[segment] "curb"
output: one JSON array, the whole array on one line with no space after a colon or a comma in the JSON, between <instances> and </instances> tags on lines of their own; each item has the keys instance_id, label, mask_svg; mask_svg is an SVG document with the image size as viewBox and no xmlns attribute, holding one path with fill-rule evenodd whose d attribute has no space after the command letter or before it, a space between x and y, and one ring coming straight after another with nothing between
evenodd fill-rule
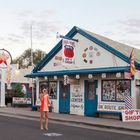
<instances>
[{"instance_id":1,"label":"curb","mask_svg":"<svg viewBox=\"0 0 140 140\"><path fill-rule=\"evenodd\" d=\"M59 119L57 118L49 117L49 120L59 122L68 123L81 125L80 124L82 125L94 127L103 128L111 129L120 130L134 132L140 132L140 130L139 129L135 129L127 128L118 126L114 126L99 124L95 124L91 123L93 124L84 122L69 120ZM3 115L1 114L5 115L9 115L9 118L11 114L13 118L15 116L20 117L24 117L28 118L37 119L39 120L39 116L31 116L19 114L11 113L0 112L0 115Z\"/></svg>"}]
</instances>

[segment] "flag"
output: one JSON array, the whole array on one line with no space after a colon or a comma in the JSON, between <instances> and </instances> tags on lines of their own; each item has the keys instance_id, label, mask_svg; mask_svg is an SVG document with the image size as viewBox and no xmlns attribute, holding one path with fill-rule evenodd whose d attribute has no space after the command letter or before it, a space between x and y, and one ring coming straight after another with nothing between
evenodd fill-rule
<instances>
[{"instance_id":1,"label":"flag","mask_svg":"<svg viewBox=\"0 0 140 140\"><path fill-rule=\"evenodd\" d=\"M134 80L134 76L136 72L135 66L134 62L135 64L134 57L134 48L133 48L130 55L130 70L131 76Z\"/></svg>"},{"instance_id":2,"label":"flag","mask_svg":"<svg viewBox=\"0 0 140 140\"><path fill-rule=\"evenodd\" d=\"M125 97L125 109L132 109L132 98L128 95L126 96Z\"/></svg>"}]
</instances>

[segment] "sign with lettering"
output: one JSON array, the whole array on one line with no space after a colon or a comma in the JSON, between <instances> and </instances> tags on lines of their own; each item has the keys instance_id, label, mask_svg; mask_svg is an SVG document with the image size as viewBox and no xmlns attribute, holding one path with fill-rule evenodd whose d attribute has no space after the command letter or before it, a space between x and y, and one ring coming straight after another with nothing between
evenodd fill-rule
<instances>
[{"instance_id":1,"label":"sign with lettering","mask_svg":"<svg viewBox=\"0 0 140 140\"><path fill-rule=\"evenodd\" d=\"M75 64L75 42L71 40L63 39L62 44L62 63L65 64L72 66L70 65Z\"/></svg>"},{"instance_id":2,"label":"sign with lettering","mask_svg":"<svg viewBox=\"0 0 140 140\"><path fill-rule=\"evenodd\" d=\"M126 109L128 110L123 110L122 113L122 121L126 122L135 121L140 121L140 109Z\"/></svg>"},{"instance_id":3,"label":"sign with lettering","mask_svg":"<svg viewBox=\"0 0 140 140\"><path fill-rule=\"evenodd\" d=\"M77 114L77 113L81 114L82 111L83 113L84 107L84 94L85 93L81 92L81 88L80 85L73 85L71 86L72 88L71 97L70 101L72 102L70 102L71 112L73 114Z\"/></svg>"},{"instance_id":4,"label":"sign with lettering","mask_svg":"<svg viewBox=\"0 0 140 140\"><path fill-rule=\"evenodd\" d=\"M31 98L23 98L17 97L13 97L13 104L29 104L27 105L31 104Z\"/></svg>"},{"instance_id":5,"label":"sign with lettering","mask_svg":"<svg viewBox=\"0 0 140 140\"><path fill-rule=\"evenodd\" d=\"M119 104L107 103L98 103L98 111L103 111L116 112L120 112L125 109L125 104L117 103Z\"/></svg>"}]
</instances>

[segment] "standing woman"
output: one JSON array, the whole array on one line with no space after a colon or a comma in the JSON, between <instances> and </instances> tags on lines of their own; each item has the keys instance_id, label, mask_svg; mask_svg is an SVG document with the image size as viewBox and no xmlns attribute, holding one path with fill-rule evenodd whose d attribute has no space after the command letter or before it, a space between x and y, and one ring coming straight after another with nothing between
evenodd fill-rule
<instances>
[{"instance_id":1,"label":"standing woman","mask_svg":"<svg viewBox=\"0 0 140 140\"><path fill-rule=\"evenodd\" d=\"M45 114L45 129L48 130L48 115L50 103L49 97L47 89L44 88L40 94L40 99L41 103L40 110L40 129L43 130L43 117Z\"/></svg>"}]
</instances>

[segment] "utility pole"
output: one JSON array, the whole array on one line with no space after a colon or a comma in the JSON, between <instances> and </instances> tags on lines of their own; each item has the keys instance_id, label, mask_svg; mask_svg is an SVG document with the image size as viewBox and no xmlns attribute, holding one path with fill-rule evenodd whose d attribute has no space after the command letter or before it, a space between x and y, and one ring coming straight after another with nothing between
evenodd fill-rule
<instances>
[{"instance_id":1,"label":"utility pole","mask_svg":"<svg viewBox=\"0 0 140 140\"><path fill-rule=\"evenodd\" d=\"M30 26L30 35L31 47L31 65L33 69L33 54L32 41L32 23Z\"/></svg>"},{"instance_id":2,"label":"utility pole","mask_svg":"<svg viewBox=\"0 0 140 140\"><path fill-rule=\"evenodd\" d=\"M33 64L34 66L33 61L33 47L32 43L33 45L32 40L32 24L30 24L30 38L31 52L31 66L33 70ZM32 83L32 106L34 106L34 84L33 77L31 81Z\"/></svg>"}]
</instances>

